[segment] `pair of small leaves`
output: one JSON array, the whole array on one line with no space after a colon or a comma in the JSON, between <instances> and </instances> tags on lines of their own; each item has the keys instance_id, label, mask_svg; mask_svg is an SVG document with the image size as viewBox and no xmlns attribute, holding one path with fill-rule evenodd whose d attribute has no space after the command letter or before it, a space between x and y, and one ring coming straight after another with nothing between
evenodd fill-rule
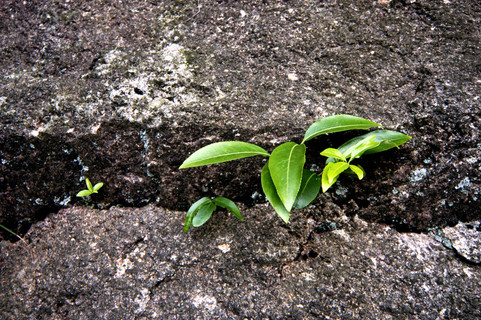
<instances>
[{"instance_id":1,"label":"pair of small leaves","mask_svg":"<svg viewBox=\"0 0 481 320\"><path fill-rule=\"evenodd\" d=\"M98 191L104 184L101 182L94 185L96 186L92 186L92 184L88 178L86 178L86 183L87 189L82 191L78 192L77 197L83 197L88 196L94 193L98 193Z\"/></svg>"},{"instance_id":2,"label":"pair of small leaves","mask_svg":"<svg viewBox=\"0 0 481 320\"><path fill-rule=\"evenodd\" d=\"M217 208L219 206L228 210L233 213L236 217L242 221L244 220L238 208L233 201L224 197L217 197L213 199L210 199L206 197L203 197L192 205L189 209L184 223L184 232L187 233L191 226L198 227L202 225L209 220L213 213Z\"/></svg>"}]
</instances>

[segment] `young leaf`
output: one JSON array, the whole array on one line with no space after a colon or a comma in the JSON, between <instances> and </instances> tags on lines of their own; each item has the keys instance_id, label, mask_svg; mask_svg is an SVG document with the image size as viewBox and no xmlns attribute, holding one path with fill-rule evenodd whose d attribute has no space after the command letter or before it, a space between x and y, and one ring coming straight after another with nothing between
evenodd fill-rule
<instances>
[{"instance_id":1,"label":"young leaf","mask_svg":"<svg viewBox=\"0 0 481 320\"><path fill-rule=\"evenodd\" d=\"M330 157L336 159L341 160L345 162L347 161L342 152L337 149L332 148L328 148L326 149L320 153L321 155L329 158Z\"/></svg>"},{"instance_id":2,"label":"young leaf","mask_svg":"<svg viewBox=\"0 0 481 320\"><path fill-rule=\"evenodd\" d=\"M365 151L364 154L371 154L380 152L388 150L392 148L398 147L406 142L411 139L411 137L402 133L396 131L388 130L376 130L366 134L356 137L348 141L338 148L343 153L357 143L362 140L369 136L375 136L373 141L381 143L376 147Z\"/></svg>"},{"instance_id":3,"label":"young leaf","mask_svg":"<svg viewBox=\"0 0 481 320\"><path fill-rule=\"evenodd\" d=\"M91 195L93 192L89 190L83 190L79 192L78 192L76 196L79 197L83 197Z\"/></svg>"},{"instance_id":4,"label":"young leaf","mask_svg":"<svg viewBox=\"0 0 481 320\"><path fill-rule=\"evenodd\" d=\"M359 180L362 180L364 178L365 174L365 172L363 168L357 165L350 165L349 168L351 170L358 176Z\"/></svg>"},{"instance_id":5,"label":"young leaf","mask_svg":"<svg viewBox=\"0 0 481 320\"><path fill-rule=\"evenodd\" d=\"M303 169L305 162L305 156L306 148L304 144L299 145L293 142L287 142L277 147L272 153L268 163L270 174L278 194L287 211L290 211L297 197L301 182Z\"/></svg>"},{"instance_id":6,"label":"young leaf","mask_svg":"<svg viewBox=\"0 0 481 320\"><path fill-rule=\"evenodd\" d=\"M371 135L362 140L357 144L355 146L350 152L350 154L345 156L350 158L349 162L350 162L355 159L361 157L367 150L372 149L378 146L381 143L373 141L374 140L376 136L375 135Z\"/></svg>"},{"instance_id":7,"label":"young leaf","mask_svg":"<svg viewBox=\"0 0 481 320\"><path fill-rule=\"evenodd\" d=\"M268 164L265 164L262 170L261 177L261 182L263 190L268 200L275 210L276 212L282 219L287 224L289 220L290 213L284 206L281 200L278 195L270 174L269 168Z\"/></svg>"},{"instance_id":8,"label":"young leaf","mask_svg":"<svg viewBox=\"0 0 481 320\"><path fill-rule=\"evenodd\" d=\"M192 221L196 212L197 211L190 211L190 209L186 216L184 223L184 233L187 233L188 231L192 225Z\"/></svg>"},{"instance_id":9,"label":"young leaf","mask_svg":"<svg viewBox=\"0 0 481 320\"><path fill-rule=\"evenodd\" d=\"M321 186L321 178L315 173L309 170L303 170L303 175L300 189L295 203L293 207L296 209L301 209L305 207L311 203L315 199L319 193Z\"/></svg>"},{"instance_id":10,"label":"young leaf","mask_svg":"<svg viewBox=\"0 0 481 320\"><path fill-rule=\"evenodd\" d=\"M317 121L308 128L303 139L302 144L320 135L328 133L338 132L350 130L363 129L367 129L380 126L379 124L373 122L363 118L347 115L341 114L343 115L335 115L327 117Z\"/></svg>"},{"instance_id":11,"label":"young leaf","mask_svg":"<svg viewBox=\"0 0 481 320\"><path fill-rule=\"evenodd\" d=\"M322 189L324 193L337 181L337 178L330 182L328 176L328 174L332 166L332 165L336 164L333 162L331 162L327 164L323 170L321 179L322 181Z\"/></svg>"},{"instance_id":12,"label":"young leaf","mask_svg":"<svg viewBox=\"0 0 481 320\"><path fill-rule=\"evenodd\" d=\"M335 162L337 163L332 163L332 164L327 174L328 179L329 183L333 184L336 181L340 174L349 168L349 164L345 162Z\"/></svg>"},{"instance_id":13,"label":"young leaf","mask_svg":"<svg viewBox=\"0 0 481 320\"><path fill-rule=\"evenodd\" d=\"M224 142L219 142L208 145L198 150L185 160L179 169L208 165L211 164L220 163L243 158L259 155L265 156L269 156L268 152L262 148L250 143L235 141L228 141Z\"/></svg>"},{"instance_id":14,"label":"young leaf","mask_svg":"<svg viewBox=\"0 0 481 320\"><path fill-rule=\"evenodd\" d=\"M91 183L89 179L87 177L86 179L86 184L89 191L93 192L93 188Z\"/></svg>"},{"instance_id":15,"label":"young leaf","mask_svg":"<svg viewBox=\"0 0 481 320\"><path fill-rule=\"evenodd\" d=\"M209 201L211 202L205 204L201 206L194 217L192 221L192 225L195 227L198 227L202 225L207 221L209 220L212 214L215 210L216 206L213 202Z\"/></svg>"},{"instance_id":16,"label":"young leaf","mask_svg":"<svg viewBox=\"0 0 481 320\"><path fill-rule=\"evenodd\" d=\"M233 213L236 217L242 221L244 221L239 209L233 201L227 198L223 197L217 197L213 199L213 202L217 205L228 210Z\"/></svg>"},{"instance_id":17,"label":"young leaf","mask_svg":"<svg viewBox=\"0 0 481 320\"><path fill-rule=\"evenodd\" d=\"M184 233L188 233L186 232L190 229L194 217L200 208L200 207L212 201L208 197L203 197L197 201L193 204L192 204L187 213L186 218L184 224Z\"/></svg>"},{"instance_id":18,"label":"young leaf","mask_svg":"<svg viewBox=\"0 0 481 320\"><path fill-rule=\"evenodd\" d=\"M93 188L93 192L94 192L98 193L96 192L105 184L101 183L97 183Z\"/></svg>"}]
</instances>

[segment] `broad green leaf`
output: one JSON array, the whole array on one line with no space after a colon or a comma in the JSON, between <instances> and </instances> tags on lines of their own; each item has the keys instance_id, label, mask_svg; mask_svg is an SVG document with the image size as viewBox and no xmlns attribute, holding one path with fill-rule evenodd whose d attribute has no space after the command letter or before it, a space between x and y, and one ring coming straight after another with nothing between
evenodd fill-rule
<instances>
[{"instance_id":1,"label":"broad green leaf","mask_svg":"<svg viewBox=\"0 0 481 320\"><path fill-rule=\"evenodd\" d=\"M301 209L305 207L311 203L315 199L319 193L321 186L321 178L316 173L309 170L303 170L303 173L301 185L294 207L296 209Z\"/></svg>"},{"instance_id":2,"label":"broad green leaf","mask_svg":"<svg viewBox=\"0 0 481 320\"><path fill-rule=\"evenodd\" d=\"M350 165L349 168L351 170L358 176L359 180L362 180L364 178L365 174L365 172L363 168L359 166L355 165Z\"/></svg>"},{"instance_id":3,"label":"broad green leaf","mask_svg":"<svg viewBox=\"0 0 481 320\"><path fill-rule=\"evenodd\" d=\"M223 197L216 197L213 201L215 204L232 212L236 217L242 221L244 221L239 209L235 203L231 200L227 198Z\"/></svg>"},{"instance_id":4,"label":"broad green leaf","mask_svg":"<svg viewBox=\"0 0 481 320\"><path fill-rule=\"evenodd\" d=\"M194 217L192 221L192 225L195 227L198 227L202 225L207 221L209 220L216 208L216 206L212 201L201 206Z\"/></svg>"},{"instance_id":5,"label":"broad green leaf","mask_svg":"<svg viewBox=\"0 0 481 320\"><path fill-rule=\"evenodd\" d=\"M400 146L406 142L411 139L411 137L402 133L396 131L388 130L376 130L366 134L356 137L348 141L338 148L343 153L357 143L367 137L374 135L375 137L373 141L381 143L376 148L370 149L365 151L364 154L371 154L380 152L388 150L392 148L396 148Z\"/></svg>"},{"instance_id":6,"label":"broad green leaf","mask_svg":"<svg viewBox=\"0 0 481 320\"><path fill-rule=\"evenodd\" d=\"M93 187L93 191L96 192L105 184L101 183L98 183Z\"/></svg>"},{"instance_id":7,"label":"broad green leaf","mask_svg":"<svg viewBox=\"0 0 481 320\"><path fill-rule=\"evenodd\" d=\"M287 211L290 211L297 197L302 179L302 174L305 161L305 156L306 148L304 144L299 145L293 142L287 142L277 147L271 154L268 164L271 177L279 196Z\"/></svg>"},{"instance_id":8,"label":"broad green leaf","mask_svg":"<svg viewBox=\"0 0 481 320\"><path fill-rule=\"evenodd\" d=\"M378 124L363 118L354 116L341 114L342 115L335 115L327 117L317 121L308 128L303 139L302 144L320 135L329 133L340 132L350 130L358 130L362 129L365 130L373 127L377 127L381 126Z\"/></svg>"},{"instance_id":9,"label":"broad green leaf","mask_svg":"<svg viewBox=\"0 0 481 320\"><path fill-rule=\"evenodd\" d=\"M350 158L349 162L350 162L355 159L361 157L367 150L372 149L378 146L381 143L373 141L374 140L376 136L375 135L371 135L366 137L356 144L352 150L347 151L345 151L350 153L345 156Z\"/></svg>"},{"instance_id":10,"label":"broad green leaf","mask_svg":"<svg viewBox=\"0 0 481 320\"><path fill-rule=\"evenodd\" d=\"M89 179L87 177L86 179L86 184L89 191L93 192L93 188L91 183Z\"/></svg>"},{"instance_id":11,"label":"broad green leaf","mask_svg":"<svg viewBox=\"0 0 481 320\"><path fill-rule=\"evenodd\" d=\"M198 150L185 160L179 169L208 165L211 164L220 163L243 158L259 155L265 156L269 156L268 152L262 148L250 143L235 141L228 141L224 142L219 142L208 145Z\"/></svg>"},{"instance_id":12,"label":"broad green leaf","mask_svg":"<svg viewBox=\"0 0 481 320\"><path fill-rule=\"evenodd\" d=\"M83 190L79 192L78 192L76 196L79 197L83 197L88 196L92 194L92 191L88 190Z\"/></svg>"},{"instance_id":13,"label":"broad green leaf","mask_svg":"<svg viewBox=\"0 0 481 320\"><path fill-rule=\"evenodd\" d=\"M184 233L188 233L186 232L190 229L194 217L200 208L202 206L212 201L207 197L203 197L197 201L193 204L192 204L187 213L186 218L184 224Z\"/></svg>"},{"instance_id":14,"label":"broad green leaf","mask_svg":"<svg viewBox=\"0 0 481 320\"><path fill-rule=\"evenodd\" d=\"M282 219L287 224L289 220L290 213L284 206L281 200L278 195L270 174L269 168L268 164L265 164L262 170L261 177L261 182L264 193L268 200L275 210L276 212Z\"/></svg>"},{"instance_id":15,"label":"broad green leaf","mask_svg":"<svg viewBox=\"0 0 481 320\"><path fill-rule=\"evenodd\" d=\"M327 164L323 170L321 180L322 178L322 188L323 192L326 192L337 180L337 178L330 182L328 176L328 174L330 170L335 163L333 162L331 162Z\"/></svg>"},{"instance_id":16,"label":"broad green leaf","mask_svg":"<svg viewBox=\"0 0 481 320\"><path fill-rule=\"evenodd\" d=\"M328 148L326 149L320 153L322 156L329 157L344 161L345 162L347 161L342 152L337 149L332 148Z\"/></svg>"},{"instance_id":17,"label":"broad green leaf","mask_svg":"<svg viewBox=\"0 0 481 320\"><path fill-rule=\"evenodd\" d=\"M328 179L329 183L333 184L337 179L340 174L349 168L349 164L345 162L335 162L337 163L332 163L327 174Z\"/></svg>"}]
</instances>

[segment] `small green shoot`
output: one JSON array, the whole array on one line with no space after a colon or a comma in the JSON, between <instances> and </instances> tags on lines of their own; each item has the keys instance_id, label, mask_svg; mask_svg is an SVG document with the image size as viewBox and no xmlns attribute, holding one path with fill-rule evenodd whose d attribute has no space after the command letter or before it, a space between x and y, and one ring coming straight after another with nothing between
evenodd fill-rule
<instances>
[{"instance_id":1,"label":"small green shoot","mask_svg":"<svg viewBox=\"0 0 481 320\"><path fill-rule=\"evenodd\" d=\"M203 197L192 205L189 209L184 223L184 232L187 233L191 226L199 227L205 223L211 218L212 214L217 208L217 206L224 208L233 213L239 220L244 221L240 211L233 201L227 198L223 197L217 197L213 199L210 199L206 197Z\"/></svg>"},{"instance_id":2,"label":"small green shoot","mask_svg":"<svg viewBox=\"0 0 481 320\"><path fill-rule=\"evenodd\" d=\"M93 186L88 178L86 178L86 183L87 189L85 190L83 190L77 193L77 197L85 197L90 195L94 193L98 193L98 191L104 184L101 182L94 185L96 186Z\"/></svg>"},{"instance_id":3,"label":"small green shoot","mask_svg":"<svg viewBox=\"0 0 481 320\"><path fill-rule=\"evenodd\" d=\"M399 132L388 130L378 130L353 138L338 148L328 148L320 153L328 158L321 176L314 172L304 169L306 158L306 147L305 142L324 134L353 130L369 130L380 125L364 118L348 115L333 115L317 121L308 128L301 143L289 142L284 143L274 149L271 154L262 148L249 143L236 141L217 142L206 146L198 150L185 160L180 169L207 165L260 155L269 158L268 162L262 167L261 180L262 188L267 199L274 209L284 222L288 223L291 210L304 208L316 198L322 187L324 193L336 182L340 174L348 171L361 179L366 175L364 169L358 165L351 164L351 161L359 158L365 154L381 152L399 146L408 141L411 137ZM185 233L192 225L196 227L205 223L216 209L216 205L226 208L234 213L239 219L243 220L239 211L238 216L233 209L235 205L229 199L229 206L222 206L218 200L204 197L192 205L188 211L184 226Z\"/></svg>"},{"instance_id":4,"label":"small green shoot","mask_svg":"<svg viewBox=\"0 0 481 320\"><path fill-rule=\"evenodd\" d=\"M11 234L18 238L20 240L26 245L28 245L26 241L21 237L17 234L8 228L0 224L0 227Z\"/></svg>"}]
</instances>

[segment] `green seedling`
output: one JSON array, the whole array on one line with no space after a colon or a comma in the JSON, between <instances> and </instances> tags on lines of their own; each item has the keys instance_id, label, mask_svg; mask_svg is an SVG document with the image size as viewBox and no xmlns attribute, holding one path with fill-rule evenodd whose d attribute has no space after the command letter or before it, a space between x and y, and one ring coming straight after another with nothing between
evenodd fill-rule
<instances>
[{"instance_id":1,"label":"green seedling","mask_svg":"<svg viewBox=\"0 0 481 320\"><path fill-rule=\"evenodd\" d=\"M98 193L98 191L104 184L101 182L94 185L96 186L93 186L88 178L86 178L86 183L87 189L82 191L78 192L77 197L85 197L90 195L94 193Z\"/></svg>"},{"instance_id":2,"label":"green seedling","mask_svg":"<svg viewBox=\"0 0 481 320\"><path fill-rule=\"evenodd\" d=\"M8 228L0 224L0 228L4 229L4 230L13 235L23 242L26 245L28 245L26 241L21 237L17 234Z\"/></svg>"},{"instance_id":3,"label":"green seedling","mask_svg":"<svg viewBox=\"0 0 481 320\"><path fill-rule=\"evenodd\" d=\"M351 164L351 161L360 157L365 154L380 152L399 146L412 138L396 131L386 130L377 130L350 140L337 149L331 148L324 150L321 154L328 157L324 170L321 177L312 171L304 169L306 158L306 142L323 134L341 132L351 130L367 130L381 125L363 118L347 115L335 115L318 120L308 128L301 143L289 142L284 143L274 149L271 154L262 148L250 143L235 141L218 142L210 144L196 151L183 162L179 169L195 167L230 161L253 156L262 156L270 158L262 169L261 182L264 194L282 220L288 223L292 209L301 209L310 204L317 197L322 185L323 193L333 185L341 173L348 172L354 173L360 180L365 176L365 172L360 166ZM203 198L192 205L188 212L184 228L186 232L192 226L200 226L208 220L215 209L210 199Z\"/></svg>"},{"instance_id":4,"label":"green seedling","mask_svg":"<svg viewBox=\"0 0 481 320\"><path fill-rule=\"evenodd\" d=\"M244 221L240 211L233 201L224 197L217 197L213 199L210 199L206 197L203 197L192 205L188 211L185 221L184 226L184 232L187 233L191 226L198 227L202 225L209 220L213 213L217 208L219 206L228 210L234 214L239 220Z\"/></svg>"},{"instance_id":5,"label":"green seedling","mask_svg":"<svg viewBox=\"0 0 481 320\"><path fill-rule=\"evenodd\" d=\"M322 173L322 189L324 193L336 182L341 173L345 172L353 174L357 176L359 180L363 179L365 175L365 171L361 166L351 164L351 161L360 157L365 154L370 154L384 151L395 147L397 148L402 144L408 141L411 137L395 131L387 130L376 130L352 139L345 143L337 149L333 148L327 148L319 154L328 158L326 161L326 165Z\"/></svg>"}]
</instances>

